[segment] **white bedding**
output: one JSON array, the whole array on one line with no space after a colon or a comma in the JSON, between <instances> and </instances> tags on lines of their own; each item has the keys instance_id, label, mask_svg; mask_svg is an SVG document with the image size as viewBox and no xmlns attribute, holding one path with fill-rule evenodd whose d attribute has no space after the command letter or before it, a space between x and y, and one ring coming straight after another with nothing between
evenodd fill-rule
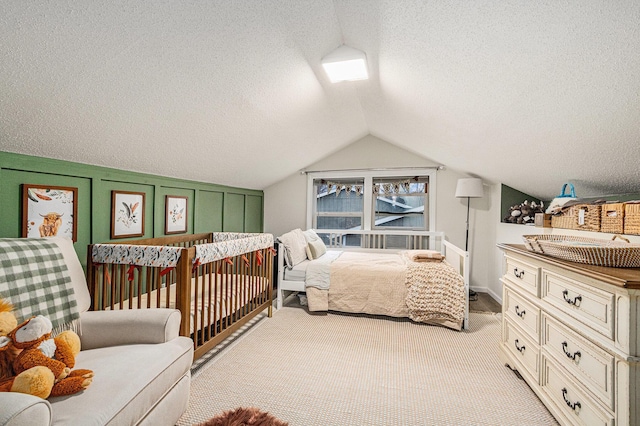
<instances>
[{"instance_id":1,"label":"white bedding","mask_svg":"<svg viewBox=\"0 0 640 426\"><path fill-rule=\"evenodd\" d=\"M408 317L417 321L442 325L458 330L462 327L465 307L464 282L461 276L446 262L434 262L418 263L396 253L356 252L349 251L341 252L331 251L329 255L310 262L306 269L306 287L309 310L314 311L332 310L341 312L360 313L398 317Z\"/></svg>"},{"instance_id":2,"label":"white bedding","mask_svg":"<svg viewBox=\"0 0 640 426\"><path fill-rule=\"evenodd\" d=\"M285 267L284 276L286 280L295 281L305 281L307 268L311 260L305 260L296 265L290 269Z\"/></svg>"},{"instance_id":3,"label":"white bedding","mask_svg":"<svg viewBox=\"0 0 640 426\"><path fill-rule=\"evenodd\" d=\"M335 260L344 252L340 251L327 251L325 254L314 260L310 261L306 269L305 287L314 287L319 289L328 290L330 286L331 263Z\"/></svg>"}]
</instances>

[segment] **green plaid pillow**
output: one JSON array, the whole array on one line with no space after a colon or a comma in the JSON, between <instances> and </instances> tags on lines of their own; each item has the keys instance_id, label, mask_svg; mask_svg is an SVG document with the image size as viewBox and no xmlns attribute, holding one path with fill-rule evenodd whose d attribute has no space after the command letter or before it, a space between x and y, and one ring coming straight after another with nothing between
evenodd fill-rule
<instances>
[{"instance_id":1,"label":"green plaid pillow","mask_svg":"<svg viewBox=\"0 0 640 426\"><path fill-rule=\"evenodd\" d=\"M43 315L50 319L56 332L69 328L75 328L75 321L80 317L69 273L61 251L54 242L43 239L0 239L0 296L8 300L14 305L16 315L20 321L35 315Z\"/></svg>"}]
</instances>

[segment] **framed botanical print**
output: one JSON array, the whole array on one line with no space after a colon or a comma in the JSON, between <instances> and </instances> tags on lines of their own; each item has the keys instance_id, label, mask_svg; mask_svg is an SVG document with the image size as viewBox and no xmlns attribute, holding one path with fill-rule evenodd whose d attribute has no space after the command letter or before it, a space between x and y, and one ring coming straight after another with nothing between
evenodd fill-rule
<instances>
[{"instance_id":1,"label":"framed botanical print","mask_svg":"<svg viewBox=\"0 0 640 426\"><path fill-rule=\"evenodd\" d=\"M145 193L113 190L112 195L111 226L111 239L131 237L140 237L144 235L144 225Z\"/></svg>"},{"instance_id":2,"label":"framed botanical print","mask_svg":"<svg viewBox=\"0 0 640 426\"><path fill-rule=\"evenodd\" d=\"M70 238L75 242L77 238L77 188L45 185L22 184L22 237L45 237L62 236Z\"/></svg>"},{"instance_id":3,"label":"framed botanical print","mask_svg":"<svg viewBox=\"0 0 640 426\"><path fill-rule=\"evenodd\" d=\"M165 199L166 203L165 226L165 234L170 234L187 233L187 207L188 197L167 195Z\"/></svg>"}]
</instances>

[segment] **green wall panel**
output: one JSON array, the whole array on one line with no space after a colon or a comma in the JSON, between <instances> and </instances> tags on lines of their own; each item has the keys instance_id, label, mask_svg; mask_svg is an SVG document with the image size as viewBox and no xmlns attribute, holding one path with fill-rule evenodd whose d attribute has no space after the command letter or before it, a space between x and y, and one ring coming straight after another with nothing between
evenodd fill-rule
<instances>
[{"instance_id":1,"label":"green wall panel","mask_svg":"<svg viewBox=\"0 0 640 426\"><path fill-rule=\"evenodd\" d=\"M223 208L224 192L201 190L197 192L197 206L195 210L195 220L196 226L194 232L196 233L209 232L219 232L223 230Z\"/></svg>"},{"instance_id":2,"label":"green wall panel","mask_svg":"<svg viewBox=\"0 0 640 426\"><path fill-rule=\"evenodd\" d=\"M225 194L224 209L224 215L223 228L225 232L244 232L245 199L245 194L230 193Z\"/></svg>"},{"instance_id":3,"label":"green wall panel","mask_svg":"<svg viewBox=\"0 0 640 426\"><path fill-rule=\"evenodd\" d=\"M238 188L139 173L39 157L0 152L0 237L19 237L21 233L21 185L25 183L72 187L78 187L78 237L75 247L82 263L86 264L86 252L88 244L110 241L111 221L111 190L141 192L145 193L145 221L144 238L163 236L165 228L165 195L188 196L188 205L187 233L223 231L246 232L263 232L263 191ZM116 241L131 240L127 238Z\"/></svg>"},{"instance_id":4,"label":"green wall panel","mask_svg":"<svg viewBox=\"0 0 640 426\"><path fill-rule=\"evenodd\" d=\"M263 201L262 197L255 196L251 195L246 195L245 200L244 230L244 232L259 232L262 228L262 219Z\"/></svg>"}]
</instances>

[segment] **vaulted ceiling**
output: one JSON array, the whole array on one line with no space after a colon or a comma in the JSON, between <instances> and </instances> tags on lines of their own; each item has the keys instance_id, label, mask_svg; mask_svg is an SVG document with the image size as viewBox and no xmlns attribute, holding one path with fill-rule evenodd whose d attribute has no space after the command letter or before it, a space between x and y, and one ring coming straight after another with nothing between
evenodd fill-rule
<instances>
[{"instance_id":1,"label":"vaulted ceiling","mask_svg":"<svg viewBox=\"0 0 640 426\"><path fill-rule=\"evenodd\" d=\"M539 197L554 197L564 181L577 183L585 196L640 192L640 3L636 0L515 1L319 0L227 1L68 1L64 2L7 0L0 3L0 150L222 184L262 189L369 134L456 170L506 184ZM331 84L321 68L320 59L343 43L367 52L371 78L365 81Z\"/></svg>"}]
</instances>

